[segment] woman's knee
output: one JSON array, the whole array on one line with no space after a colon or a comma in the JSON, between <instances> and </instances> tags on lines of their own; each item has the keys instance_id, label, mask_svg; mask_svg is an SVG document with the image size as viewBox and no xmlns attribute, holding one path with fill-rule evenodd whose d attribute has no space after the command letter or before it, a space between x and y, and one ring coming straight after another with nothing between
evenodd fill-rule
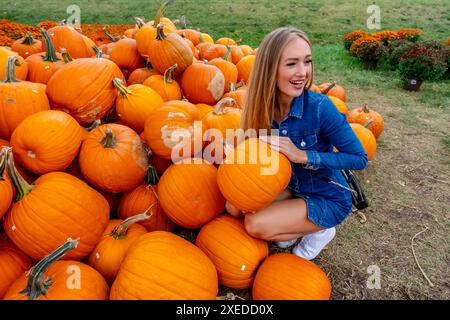
<instances>
[{"instance_id":1,"label":"woman's knee","mask_svg":"<svg viewBox=\"0 0 450 320\"><path fill-rule=\"evenodd\" d=\"M270 238L270 229L268 225L264 221L264 220L259 217L257 213L255 214L256 213L252 214L246 214L245 216L244 223L247 233L253 237L266 240Z\"/></svg>"}]
</instances>

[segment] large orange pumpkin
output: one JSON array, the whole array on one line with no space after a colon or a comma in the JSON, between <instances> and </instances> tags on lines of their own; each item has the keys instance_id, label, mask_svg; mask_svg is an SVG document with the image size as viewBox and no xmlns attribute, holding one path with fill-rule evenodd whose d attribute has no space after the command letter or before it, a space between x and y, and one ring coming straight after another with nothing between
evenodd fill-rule
<instances>
[{"instance_id":1,"label":"large orange pumpkin","mask_svg":"<svg viewBox=\"0 0 450 320\"><path fill-rule=\"evenodd\" d=\"M111 288L110 300L214 300L218 292L218 285L217 272L212 262L198 247L184 239L171 233L163 231L155 231L143 235L137 240L130 247Z\"/></svg>"},{"instance_id":2,"label":"large orange pumpkin","mask_svg":"<svg viewBox=\"0 0 450 320\"><path fill-rule=\"evenodd\" d=\"M226 214L218 217L202 227L196 239L196 245L209 257L216 267L219 279L219 284L232 288L239 289L243 289L248 288L252 285L257 269L262 261L267 257L269 252L267 242L250 236L245 229L243 221Z\"/></svg>"},{"instance_id":3,"label":"large orange pumpkin","mask_svg":"<svg viewBox=\"0 0 450 320\"><path fill-rule=\"evenodd\" d=\"M160 73L154 69L149 66L147 66L147 67L135 69L129 76L127 80L128 85L138 84L142 84L146 79L153 75L160 75Z\"/></svg>"},{"instance_id":4,"label":"large orange pumpkin","mask_svg":"<svg viewBox=\"0 0 450 320\"><path fill-rule=\"evenodd\" d=\"M136 69L141 68L145 66L145 61L139 53L136 47L136 40L128 38L123 38L114 43L109 54L109 59L115 63L120 68L123 73L126 78Z\"/></svg>"},{"instance_id":5,"label":"large orange pumpkin","mask_svg":"<svg viewBox=\"0 0 450 320\"><path fill-rule=\"evenodd\" d=\"M25 81L17 81L14 75L16 57L11 57L8 61L7 76L5 81L0 81L0 138L3 139L9 140L12 133L17 126L26 118L30 115L37 112L50 109L49 101L45 92L46 86L42 84Z\"/></svg>"},{"instance_id":6,"label":"large orange pumpkin","mask_svg":"<svg viewBox=\"0 0 450 320\"><path fill-rule=\"evenodd\" d=\"M106 191L115 193L128 191L138 186L143 180L147 172L148 162L147 154L143 144L138 134L131 129L123 125L115 124L107 124L98 127L91 131L83 142L80 152L80 168L85 178L96 187Z\"/></svg>"},{"instance_id":7,"label":"large orange pumpkin","mask_svg":"<svg viewBox=\"0 0 450 320\"><path fill-rule=\"evenodd\" d=\"M42 45L41 41L33 38L32 34L28 31L25 36L13 42L11 46L11 50L18 53L19 55L25 59L29 56L35 53L38 53L42 51L41 45Z\"/></svg>"},{"instance_id":8,"label":"large orange pumpkin","mask_svg":"<svg viewBox=\"0 0 450 320\"><path fill-rule=\"evenodd\" d=\"M209 61L209 64L217 66L222 72L224 76L225 80L225 92L226 92L230 91L231 85L235 85L237 81L238 77L238 70L236 66L231 62L227 60L229 56L231 53L231 47L229 47L227 52L224 57L219 58L215 58Z\"/></svg>"},{"instance_id":9,"label":"large orange pumpkin","mask_svg":"<svg viewBox=\"0 0 450 320\"><path fill-rule=\"evenodd\" d=\"M137 84L126 87L120 78L116 78L112 81L120 93L115 102L116 108L116 113L122 122L137 132L140 133L144 131L145 123L146 120L152 111L160 107L164 101L160 94L155 90L145 85Z\"/></svg>"},{"instance_id":10,"label":"large orange pumpkin","mask_svg":"<svg viewBox=\"0 0 450 320\"><path fill-rule=\"evenodd\" d=\"M259 210L265 207L275 200L278 194L287 187L291 177L291 163L284 155L271 149L269 145L256 138L250 138L240 143L237 147L226 154L226 158L223 163L219 166L217 178L219 187L222 193L229 202L237 208L245 212L251 212Z\"/></svg>"},{"instance_id":11,"label":"large orange pumpkin","mask_svg":"<svg viewBox=\"0 0 450 320\"><path fill-rule=\"evenodd\" d=\"M181 83L184 94L189 101L196 104L203 103L213 105L223 96L225 87L225 78L220 69L213 65L202 62L197 62L188 67L183 74Z\"/></svg>"},{"instance_id":12,"label":"large orange pumpkin","mask_svg":"<svg viewBox=\"0 0 450 320\"><path fill-rule=\"evenodd\" d=\"M201 159L188 159L173 165L168 169L163 174L158 185L158 193L161 206L169 218L177 224L183 227L191 229L195 229L210 221L224 211L225 200L220 191L217 184L217 170L215 166Z\"/></svg>"},{"instance_id":13,"label":"large orange pumpkin","mask_svg":"<svg viewBox=\"0 0 450 320\"><path fill-rule=\"evenodd\" d=\"M147 220L151 217L145 213L143 213L124 220L111 220L103 233L102 238L87 259L87 263L101 274L107 282L108 284L112 284L115 278L126 253L133 242L143 234L147 232L145 228L135 222Z\"/></svg>"},{"instance_id":14,"label":"large orange pumpkin","mask_svg":"<svg viewBox=\"0 0 450 320\"><path fill-rule=\"evenodd\" d=\"M231 98L235 100L237 104L237 106L241 109L243 109L245 105L246 93L247 95L247 90L246 86L242 86L238 88L235 88L237 87L233 85L231 86L230 87L230 91L224 94L223 98Z\"/></svg>"},{"instance_id":15,"label":"large orange pumpkin","mask_svg":"<svg viewBox=\"0 0 450 320\"><path fill-rule=\"evenodd\" d=\"M8 64L9 57L16 57L17 61L15 64L17 64L16 68L12 71L15 77L20 80L25 80L27 76L28 70L28 66L24 59L16 52L10 50L6 47L0 46L0 80L4 81L9 75L9 72L6 72ZM12 79L11 75L9 79Z\"/></svg>"},{"instance_id":16,"label":"large orange pumpkin","mask_svg":"<svg viewBox=\"0 0 450 320\"><path fill-rule=\"evenodd\" d=\"M331 100L338 110L340 112L343 114L347 115L349 111L347 106L343 101L338 98L333 96L329 96L330 101Z\"/></svg>"},{"instance_id":17,"label":"large orange pumpkin","mask_svg":"<svg viewBox=\"0 0 450 320\"><path fill-rule=\"evenodd\" d=\"M173 79L173 73L178 66L175 64L166 70L163 75L153 75L147 78L143 83L143 85L147 86L159 93L159 94L165 102L173 100L182 100L182 94L181 89L177 81Z\"/></svg>"},{"instance_id":18,"label":"large orange pumpkin","mask_svg":"<svg viewBox=\"0 0 450 320\"><path fill-rule=\"evenodd\" d=\"M94 121L105 116L113 105L118 93L113 83L113 79L118 77L125 82L125 78L117 65L113 61L98 57L96 58L82 58L74 60L66 64L54 73L48 83L46 92L51 102L53 108L62 110L69 113L83 126L89 125Z\"/></svg>"},{"instance_id":19,"label":"large orange pumpkin","mask_svg":"<svg viewBox=\"0 0 450 320\"><path fill-rule=\"evenodd\" d=\"M360 141L367 155L368 160L371 161L376 153L377 145L376 139L372 132L366 127L358 123L350 123L350 125L353 130ZM370 127L371 121L372 120L368 120L370 121L365 125Z\"/></svg>"},{"instance_id":20,"label":"large orange pumpkin","mask_svg":"<svg viewBox=\"0 0 450 320\"><path fill-rule=\"evenodd\" d=\"M201 151L203 145L202 140L203 133L199 113L195 105L185 101L168 101L151 113L146 120L144 132L146 142L154 154L175 161L181 158L189 157L194 154Z\"/></svg>"},{"instance_id":21,"label":"large orange pumpkin","mask_svg":"<svg viewBox=\"0 0 450 320\"><path fill-rule=\"evenodd\" d=\"M84 129L68 114L61 111L53 110L46 110L31 115L18 125L11 137L11 145L14 151L15 158L25 167L29 170L39 175L54 171L63 171L70 165L77 155L83 139L84 134Z\"/></svg>"},{"instance_id":22,"label":"large orange pumpkin","mask_svg":"<svg viewBox=\"0 0 450 320\"><path fill-rule=\"evenodd\" d=\"M346 100L346 95L345 91L343 87L334 82L332 83L325 83L318 86L318 89L321 91L319 92L328 96L333 96L338 98L344 102L345 104Z\"/></svg>"},{"instance_id":23,"label":"large orange pumpkin","mask_svg":"<svg viewBox=\"0 0 450 320\"><path fill-rule=\"evenodd\" d=\"M109 293L109 287L98 271L83 263L76 261L56 261L77 246L79 240L74 240L68 239L64 244L57 248L47 256L37 263L28 273L21 276L10 286L4 297L5 300L107 300Z\"/></svg>"},{"instance_id":24,"label":"large orange pumpkin","mask_svg":"<svg viewBox=\"0 0 450 320\"><path fill-rule=\"evenodd\" d=\"M347 118L350 123L358 123L364 126L369 120L373 120L371 124L368 128L374 135L377 140L382 132L384 128L384 120L381 115L377 112L368 108L367 104L360 108L352 109L349 113Z\"/></svg>"},{"instance_id":25,"label":"large orange pumpkin","mask_svg":"<svg viewBox=\"0 0 450 320\"><path fill-rule=\"evenodd\" d=\"M250 55L243 57L236 65L236 66L238 70L238 81L242 81L246 84L248 83L253 67L256 56L254 55Z\"/></svg>"},{"instance_id":26,"label":"large orange pumpkin","mask_svg":"<svg viewBox=\"0 0 450 320\"><path fill-rule=\"evenodd\" d=\"M65 48L68 52L70 56L76 59L81 58L86 58L95 56L95 52L93 48L94 43L89 39L89 40L79 32L71 26L67 25L58 25L47 30L50 38L57 52L61 52L61 48ZM45 41L42 41L42 51L45 51Z\"/></svg>"},{"instance_id":27,"label":"large orange pumpkin","mask_svg":"<svg viewBox=\"0 0 450 320\"><path fill-rule=\"evenodd\" d=\"M5 171L6 167L6 148L4 149L0 145L0 220L6 212L10 206L12 202L14 193L13 187L11 182ZM0 296L1 298L1 291Z\"/></svg>"},{"instance_id":28,"label":"large orange pumpkin","mask_svg":"<svg viewBox=\"0 0 450 320\"><path fill-rule=\"evenodd\" d=\"M5 218L4 229L10 239L23 251L32 258L38 260L43 258L69 237L75 238L80 237L80 242L76 249L69 252L65 259L80 259L90 253L100 239L103 231L107 225L109 217L109 205L102 195L82 181L66 173L58 172L47 173L38 178L33 185L28 184L17 172L14 165L11 149L7 149L7 170L16 190L16 201L12 206Z\"/></svg>"},{"instance_id":29,"label":"large orange pumpkin","mask_svg":"<svg viewBox=\"0 0 450 320\"><path fill-rule=\"evenodd\" d=\"M0 299L2 299L7 290L15 280L28 270L32 265L32 259L25 255L21 250L17 248L12 241L7 238L5 234L0 234Z\"/></svg>"},{"instance_id":30,"label":"large orange pumpkin","mask_svg":"<svg viewBox=\"0 0 450 320\"><path fill-rule=\"evenodd\" d=\"M258 270L253 284L252 295L254 300L329 300L331 295L331 284L325 272L312 262L294 255L286 253L279 253L270 256L264 261Z\"/></svg>"}]
</instances>

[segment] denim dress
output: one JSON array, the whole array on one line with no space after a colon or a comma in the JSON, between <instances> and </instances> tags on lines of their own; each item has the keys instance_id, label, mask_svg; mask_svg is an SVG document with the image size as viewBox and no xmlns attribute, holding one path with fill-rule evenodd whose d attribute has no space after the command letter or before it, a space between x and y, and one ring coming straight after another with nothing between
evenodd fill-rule
<instances>
[{"instance_id":1,"label":"denim dress","mask_svg":"<svg viewBox=\"0 0 450 320\"><path fill-rule=\"evenodd\" d=\"M324 176L344 186L349 186L340 171L344 169L355 170L363 170L368 164L368 159L362 145L350 126L345 115L340 113L329 98L325 95L313 92L305 89L300 96L293 99L289 113L279 124L274 120L272 124L272 129L277 129L279 136L289 137L298 148L305 151L308 159L307 164L292 163L292 176L288 187L295 197L304 199L307 205L308 215L309 220L318 225L325 228L331 228L341 223L352 212L352 200L350 191L329 182ZM334 152L333 147L337 148L340 152Z\"/></svg>"}]
</instances>

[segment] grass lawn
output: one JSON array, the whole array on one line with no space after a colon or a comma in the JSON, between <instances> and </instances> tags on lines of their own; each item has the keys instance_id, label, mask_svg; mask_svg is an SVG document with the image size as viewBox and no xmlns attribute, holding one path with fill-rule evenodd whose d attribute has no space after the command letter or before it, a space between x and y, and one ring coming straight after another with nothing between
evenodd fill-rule
<instances>
[{"instance_id":1,"label":"grass lawn","mask_svg":"<svg viewBox=\"0 0 450 320\"><path fill-rule=\"evenodd\" d=\"M264 0L207 1L203 3L191 0L179 0L170 5L166 15L170 18L185 16L190 26L211 34L216 39L223 36L242 39L242 43L257 47L264 35L276 27L290 24L305 30L312 40L317 83L336 81L346 89L349 109L366 104L382 114L385 120L385 129L379 140L377 154L367 169L359 173L370 200L370 207L364 212L368 222L362 223L357 215L350 216L337 230L337 236L315 262L326 271L332 282L334 299L450 299L449 281L450 263L450 81L424 82L420 92L407 92L401 89L401 81L396 72L384 68L374 71L363 71L359 62L348 56L341 43L342 35L356 29L366 29L367 7L374 1L360 1L320 0L316 1ZM382 29L419 28L425 32L426 38L442 41L450 37L450 2L443 0L391 1L379 0ZM82 23L132 24L135 16L152 18L159 1L78 0ZM75 1L34 1L2 0L0 18L28 24L35 24L44 20L59 20L67 17L66 7ZM369 289L366 284L370 275L366 270L373 265L379 266L381 273L381 289ZM418 263L434 285L429 284L419 269ZM232 291L247 298L249 291ZM412 242L412 237L426 229ZM223 287L222 293L231 291ZM196 234L187 232L188 237ZM413 256L413 246L417 257Z\"/></svg>"}]
</instances>

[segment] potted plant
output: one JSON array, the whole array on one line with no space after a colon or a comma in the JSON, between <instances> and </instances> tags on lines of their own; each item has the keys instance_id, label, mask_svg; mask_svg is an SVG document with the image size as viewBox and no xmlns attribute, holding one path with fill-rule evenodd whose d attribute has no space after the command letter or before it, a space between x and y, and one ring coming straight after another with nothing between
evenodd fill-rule
<instances>
[{"instance_id":1,"label":"potted plant","mask_svg":"<svg viewBox=\"0 0 450 320\"><path fill-rule=\"evenodd\" d=\"M410 91L419 91L423 81L432 80L436 80L442 77L445 73L447 69L447 60L448 58L445 51L434 48L425 44L419 43L415 45L408 51L402 55L399 61L399 72L402 78L405 80L404 89Z\"/></svg>"},{"instance_id":2,"label":"potted plant","mask_svg":"<svg viewBox=\"0 0 450 320\"><path fill-rule=\"evenodd\" d=\"M362 61L364 68L370 70L375 69L377 65L380 58L384 56L386 50L381 41L376 38L372 36L364 36L354 41L350 48L350 55L357 57Z\"/></svg>"}]
</instances>

